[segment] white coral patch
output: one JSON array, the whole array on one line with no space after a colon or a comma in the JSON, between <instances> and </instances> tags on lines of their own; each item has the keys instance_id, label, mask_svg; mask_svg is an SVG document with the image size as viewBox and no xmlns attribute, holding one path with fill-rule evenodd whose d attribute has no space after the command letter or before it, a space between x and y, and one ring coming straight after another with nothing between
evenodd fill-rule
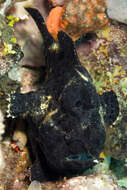
<instances>
[{"instance_id":1,"label":"white coral patch","mask_svg":"<svg viewBox=\"0 0 127 190\"><path fill-rule=\"evenodd\" d=\"M34 181L33 180L28 188L28 190L41 190L41 183L35 180Z\"/></svg>"}]
</instances>

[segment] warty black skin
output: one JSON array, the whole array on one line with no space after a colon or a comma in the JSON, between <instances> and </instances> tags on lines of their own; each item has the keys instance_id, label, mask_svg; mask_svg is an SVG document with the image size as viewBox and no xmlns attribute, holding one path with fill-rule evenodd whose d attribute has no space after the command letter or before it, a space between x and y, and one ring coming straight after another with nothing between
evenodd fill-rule
<instances>
[{"instance_id":1,"label":"warty black skin","mask_svg":"<svg viewBox=\"0 0 127 190\"><path fill-rule=\"evenodd\" d=\"M54 50L52 46L56 43L47 30L46 26L43 19L38 10L31 8L25 9L28 11L35 21L44 39L44 52L46 67L46 76L39 90L35 92L26 93L26 94L15 93L10 96L9 114L16 117L20 115L25 115L29 123L28 130L28 135L31 145L34 158L35 158L31 169L31 180L45 181L56 176L80 173L85 170L92 167L99 158L99 155L103 149L106 136L104 126L105 124L109 125L113 123L118 115L119 109L117 98L113 91L107 92L100 96L97 93L95 88L92 83L92 79L90 75L84 67L82 67L77 55L74 44L69 36L62 31L58 33L58 40L57 44L59 47Z\"/></svg>"}]
</instances>

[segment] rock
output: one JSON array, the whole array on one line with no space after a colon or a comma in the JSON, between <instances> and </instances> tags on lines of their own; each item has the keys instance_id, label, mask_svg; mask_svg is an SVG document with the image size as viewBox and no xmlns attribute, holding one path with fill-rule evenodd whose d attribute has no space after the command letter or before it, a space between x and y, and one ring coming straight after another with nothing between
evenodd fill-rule
<instances>
[{"instance_id":1,"label":"rock","mask_svg":"<svg viewBox=\"0 0 127 190\"><path fill-rule=\"evenodd\" d=\"M127 1L125 0L107 0L107 13L109 17L110 18L117 21L127 24Z\"/></svg>"},{"instance_id":2,"label":"rock","mask_svg":"<svg viewBox=\"0 0 127 190\"><path fill-rule=\"evenodd\" d=\"M108 19L106 16L105 11L106 7L107 8L106 4L106 0L101 1L101 0L98 1L94 0L90 1L86 0L75 1L73 0L66 0L64 7L64 12L62 16L60 25L62 30L64 31L71 36L73 40L77 40L80 36L85 34L89 32L92 32L101 28L107 25L109 20Z\"/></svg>"},{"instance_id":3,"label":"rock","mask_svg":"<svg viewBox=\"0 0 127 190\"><path fill-rule=\"evenodd\" d=\"M103 190L101 189L106 190L120 190L120 189L111 176L100 174L92 174L94 175L82 176L74 177L70 179L65 181L61 188L58 190Z\"/></svg>"},{"instance_id":4,"label":"rock","mask_svg":"<svg viewBox=\"0 0 127 190\"><path fill-rule=\"evenodd\" d=\"M37 190L41 190L41 183L35 180L33 181L32 181L28 189L29 190L35 190L36 189Z\"/></svg>"}]
</instances>

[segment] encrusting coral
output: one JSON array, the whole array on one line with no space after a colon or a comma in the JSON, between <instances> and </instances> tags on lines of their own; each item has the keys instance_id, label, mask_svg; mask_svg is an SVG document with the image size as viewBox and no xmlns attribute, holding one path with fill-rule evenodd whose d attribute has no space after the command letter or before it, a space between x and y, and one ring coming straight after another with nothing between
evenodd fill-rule
<instances>
[{"instance_id":1,"label":"encrusting coral","mask_svg":"<svg viewBox=\"0 0 127 190\"><path fill-rule=\"evenodd\" d=\"M47 19L47 27L50 33L54 35L53 36L56 40L58 31L62 30L66 32L69 36L70 35L73 40L77 40L80 36L89 32L94 31L108 24L108 19L105 13L106 5L105 1L97 0L89 0L84 2L83 0L67 0L64 5L63 7L57 7L52 9ZM55 23L51 22L55 19Z\"/></svg>"},{"instance_id":2,"label":"encrusting coral","mask_svg":"<svg viewBox=\"0 0 127 190\"><path fill-rule=\"evenodd\" d=\"M63 8L58 6L54 8L53 8L50 12L48 17L46 21L46 23L48 30L52 35L55 40L57 39L57 35L60 30L61 30L60 23L60 19L63 13Z\"/></svg>"}]
</instances>

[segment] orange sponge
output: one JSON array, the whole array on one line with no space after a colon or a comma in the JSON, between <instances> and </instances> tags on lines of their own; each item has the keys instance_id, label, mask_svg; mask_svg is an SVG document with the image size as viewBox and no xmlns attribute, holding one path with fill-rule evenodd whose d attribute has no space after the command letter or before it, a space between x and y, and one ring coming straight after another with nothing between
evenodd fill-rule
<instances>
[{"instance_id":1,"label":"orange sponge","mask_svg":"<svg viewBox=\"0 0 127 190\"><path fill-rule=\"evenodd\" d=\"M61 28L60 25L61 17L64 11L63 7L58 6L58 7L53 8L50 12L48 17L46 21L46 25L49 32L50 34L51 32L51 34L56 41L57 39L58 30L59 32Z\"/></svg>"}]
</instances>

